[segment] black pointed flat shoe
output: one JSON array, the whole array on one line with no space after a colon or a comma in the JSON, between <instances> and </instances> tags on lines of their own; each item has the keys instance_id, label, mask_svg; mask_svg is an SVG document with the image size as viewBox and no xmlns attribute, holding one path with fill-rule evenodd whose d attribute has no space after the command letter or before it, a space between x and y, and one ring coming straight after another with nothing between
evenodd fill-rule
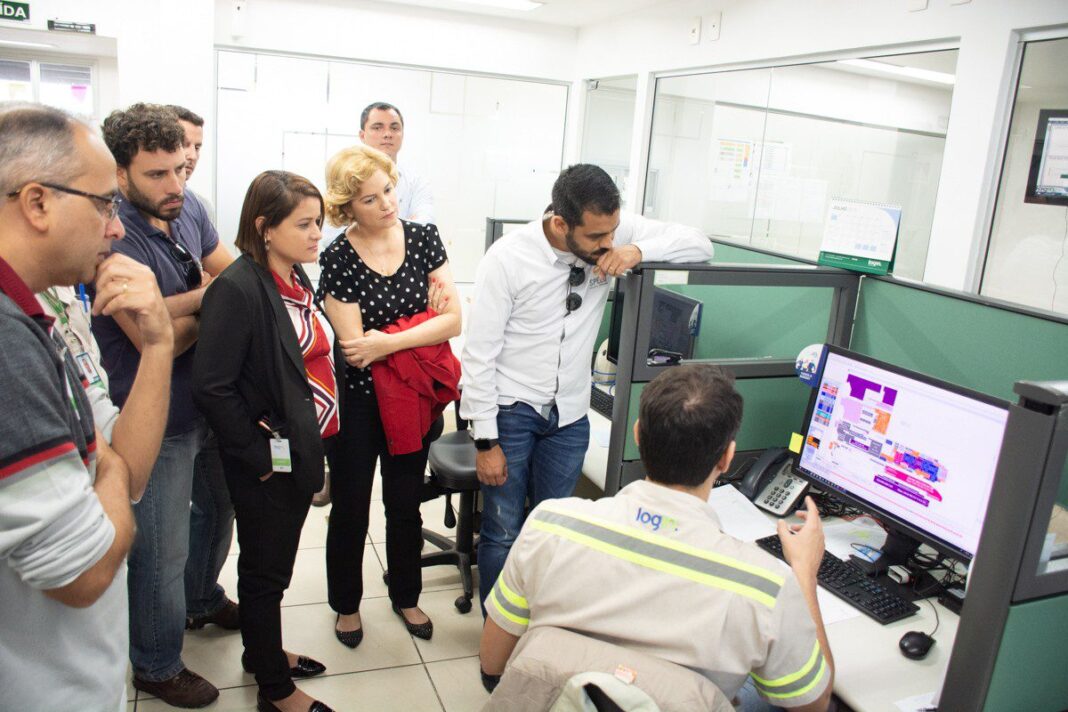
<instances>
[{"instance_id":1,"label":"black pointed flat shoe","mask_svg":"<svg viewBox=\"0 0 1068 712\"><path fill-rule=\"evenodd\" d=\"M392 609L402 620L408 632L414 636L424 640L431 640L433 633L433 625L432 621L428 619L425 623L417 624L413 624L406 619L401 610L396 603L392 603Z\"/></svg>"},{"instance_id":2,"label":"black pointed flat shoe","mask_svg":"<svg viewBox=\"0 0 1068 712\"><path fill-rule=\"evenodd\" d=\"M297 659L297 664L291 667L289 671L292 678L309 678L321 674L326 671L325 665L309 657L301 655ZM252 674L253 670L250 670L246 655L242 654L241 660L243 669L248 673Z\"/></svg>"},{"instance_id":3,"label":"black pointed flat shoe","mask_svg":"<svg viewBox=\"0 0 1068 712\"><path fill-rule=\"evenodd\" d=\"M266 698L261 693L257 693L257 712L280 712L279 708ZM334 710L316 699L308 709L308 712L334 712Z\"/></svg>"},{"instance_id":4,"label":"black pointed flat shoe","mask_svg":"<svg viewBox=\"0 0 1068 712\"><path fill-rule=\"evenodd\" d=\"M363 638L363 631L362 627L353 631L341 631L336 628L336 624L340 617L339 613L335 623L335 636L342 644L354 650L361 642Z\"/></svg>"}]
</instances>

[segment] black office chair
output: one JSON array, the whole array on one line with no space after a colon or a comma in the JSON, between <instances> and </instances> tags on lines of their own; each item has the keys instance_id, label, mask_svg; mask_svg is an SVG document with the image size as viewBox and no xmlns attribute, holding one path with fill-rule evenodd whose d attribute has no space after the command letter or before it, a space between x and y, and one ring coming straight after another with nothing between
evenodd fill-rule
<instances>
[{"instance_id":1,"label":"black office chair","mask_svg":"<svg viewBox=\"0 0 1068 712\"><path fill-rule=\"evenodd\" d=\"M457 430L438 437L430 444L428 461L430 472L430 479L424 491L423 501L428 501L444 494L446 501L444 523L448 528L456 527L455 541L425 528L421 531L423 539L441 550L422 554L421 561L422 568L450 563L458 567L461 575L463 594L455 600L454 604L460 613L467 613L472 609L473 590L472 567L475 562L479 516L477 508L479 485L476 473L474 444L467 430L467 422L460 418L458 401L455 406ZM460 498L458 516L452 505L452 494L459 494ZM382 576L388 584L388 571Z\"/></svg>"}]
</instances>

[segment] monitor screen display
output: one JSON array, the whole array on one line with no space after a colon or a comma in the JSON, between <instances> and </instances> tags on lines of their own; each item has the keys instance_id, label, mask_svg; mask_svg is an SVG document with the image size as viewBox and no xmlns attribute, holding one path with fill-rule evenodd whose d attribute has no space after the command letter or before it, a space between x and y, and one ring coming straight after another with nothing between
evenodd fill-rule
<instances>
[{"instance_id":1,"label":"monitor screen display","mask_svg":"<svg viewBox=\"0 0 1068 712\"><path fill-rule=\"evenodd\" d=\"M834 347L828 347L819 382L809 408L807 427L797 469L810 480L850 499L889 524L949 553L971 559L978 545L1008 415L1008 404L999 400Z\"/></svg>"},{"instance_id":2,"label":"monitor screen display","mask_svg":"<svg viewBox=\"0 0 1068 712\"><path fill-rule=\"evenodd\" d=\"M700 328L702 302L658 286L654 290L652 322L650 332L649 348L679 354L684 359L693 359L696 341ZM607 349L607 358L612 364L617 364L623 317L624 293L624 280L617 278L612 297Z\"/></svg>"},{"instance_id":3,"label":"monitor screen display","mask_svg":"<svg viewBox=\"0 0 1068 712\"><path fill-rule=\"evenodd\" d=\"M1055 205L1068 205L1068 110L1045 109L1040 111L1035 136L1032 157L1025 194L1025 202Z\"/></svg>"},{"instance_id":4,"label":"monitor screen display","mask_svg":"<svg viewBox=\"0 0 1068 712\"><path fill-rule=\"evenodd\" d=\"M658 286L654 290L653 309L649 348L678 354L684 359L693 359L694 348L699 326L702 302Z\"/></svg>"}]
</instances>

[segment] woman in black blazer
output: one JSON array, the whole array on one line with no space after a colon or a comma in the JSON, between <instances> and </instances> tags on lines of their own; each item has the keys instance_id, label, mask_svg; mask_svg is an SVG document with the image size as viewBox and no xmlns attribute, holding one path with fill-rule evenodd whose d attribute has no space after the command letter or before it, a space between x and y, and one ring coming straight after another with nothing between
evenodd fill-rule
<instances>
[{"instance_id":1,"label":"woman in black blazer","mask_svg":"<svg viewBox=\"0 0 1068 712\"><path fill-rule=\"evenodd\" d=\"M343 356L334 352L334 335L329 323L313 304L311 283L300 264L316 261L324 203L318 190L305 178L283 171L268 171L258 175L247 190L235 243L243 254L214 280L204 296L194 370L194 398L218 437L227 482L235 508L239 542L238 587L245 670L254 673L259 687L257 707L261 712L300 710L328 712L329 708L295 688L292 677L309 677L326 671L322 663L283 651L279 605L291 578L301 530L314 493L323 487L325 445L339 429L337 368L344 366Z\"/></svg>"}]
</instances>

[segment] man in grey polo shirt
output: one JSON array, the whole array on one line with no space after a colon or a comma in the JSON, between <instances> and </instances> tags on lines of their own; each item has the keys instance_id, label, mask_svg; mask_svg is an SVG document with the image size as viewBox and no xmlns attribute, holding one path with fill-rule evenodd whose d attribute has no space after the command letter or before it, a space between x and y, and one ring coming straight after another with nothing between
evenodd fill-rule
<instances>
[{"instance_id":1,"label":"man in grey polo shirt","mask_svg":"<svg viewBox=\"0 0 1068 712\"><path fill-rule=\"evenodd\" d=\"M202 488L194 487L194 463L205 442L207 428L191 397L192 358L198 333L198 314L206 285L232 261L198 200L184 194L186 158L182 147L184 136L173 111L160 105L136 104L123 111L113 112L103 123L104 138L116 160L119 186L124 198L119 212L127 237L112 248L153 270L171 316L176 341L168 426L148 489L134 510L138 533L129 557L130 657L134 672L133 686L178 707L199 707L211 703L219 694L213 685L185 667L181 654L187 617L184 575L190 547L190 500L199 512L213 512L215 503L198 500ZM112 398L120 408L128 396L142 351L138 335L124 315L94 319L93 328L109 378ZM238 628L237 606L220 594L221 606L214 620Z\"/></svg>"},{"instance_id":2,"label":"man in grey polo shirt","mask_svg":"<svg viewBox=\"0 0 1068 712\"><path fill-rule=\"evenodd\" d=\"M140 496L146 474L134 475L96 427L84 377L52 318L46 315L33 295L54 286L99 281L95 309L106 314L124 313L135 326L143 344L143 358L150 381L168 370L173 351L173 332L157 290L140 269L113 259L102 266L111 243L124 235L115 211L116 183L115 164L103 142L87 126L59 110L44 106L0 104L0 397L7 408L0 422L0 641L0 707L15 710L118 710L125 702L125 653L128 646L125 558L135 534L130 500ZM157 445L162 424L157 421L155 443L138 443L150 450Z\"/></svg>"}]
</instances>

